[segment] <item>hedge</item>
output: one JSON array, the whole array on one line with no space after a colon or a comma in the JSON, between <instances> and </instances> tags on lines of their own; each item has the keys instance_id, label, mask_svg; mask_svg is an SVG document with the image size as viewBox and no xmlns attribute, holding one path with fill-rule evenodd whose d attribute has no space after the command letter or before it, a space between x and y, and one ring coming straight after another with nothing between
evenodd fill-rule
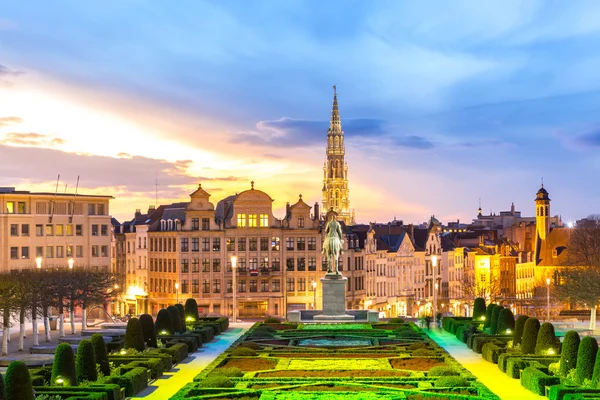
<instances>
[{"instance_id":1,"label":"hedge","mask_svg":"<svg viewBox=\"0 0 600 400\"><path fill-rule=\"evenodd\" d=\"M201 334L203 343L207 343L213 340L214 336L214 330L210 327L206 326L208 327L196 328L195 331Z\"/></svg>"},{"instance_id":2,"label":"hedge","mask_svg":"<svg viewBox=\"0 0 600 400\"><path fill-rule=\"evenodd\" d=\"M495 304L489 304L486 309L485 320L484 324L484 328L489 328L492 320L492 314L495 307L497 307L497 305Z\"/></svg>"},{"instance_id":3,"label":"hedge","mask_svg":"<svg viewBox=\"0 0 600 400\"><path fill-rule=\"evenodd\" d=\"M60 377L63 381L62 386L69 386L76 385L76 374L74 354L70 344L66 343L60 343L57 347L55 352L50 383L52 384L56 384L56 380Z\"/></svg>"},{"instance_id":4,"label":"hedge","mask_svg":"<svg viewBox=\"0 0 600 400\"><path fill-rule=\"evenodd\" d=\"M535 350L535 353L538 355L548 354L548 351L552 349L554 352L554 354L558 354L557 344L557 340L555 335L554 326L548 322L544 322L541 326L538 332Z\"/></svg>"},{"instance_id":5,"label":"hedge","mask_svg":"<svg viewBox=\"0 0 600 400\"><path fill-rule=\"evenodd\" d=\"M168 306L166 310L169 314L173 327L173 332L176 333L180 333L181 331L181 319L179 311L175 306Z\"/></svg>"},{"instance_id":6,"label":"hedge","mask_svg":"<svg viewBox=\"0 0 600 400\"><path fill-rule=\"evenodd\" d=\"M138 318L133 317L128 321L127 325L125 337L125 349L134 349L141 352L145 350L144 337L142 331L142 327Z\"/></svg>"},{"instance_id":7,"label":"hedge","mask_svg":"<svg viewBox=\"0 0 600 400\"><path fill-rule=\"evenodd\" d=\"M178 303L174 305L177 310L178 310L180 318L180 333L182 333L186 331L185 311L184 306L181 304Z\"/></svg>"},{"instance_id":8,"label":"hedge","mask_svg":"<svg viewBox=\"0 0 600 400\"><path fill-rule=\"evenodd\" d=\"M500 305L499 305L495 307L494 308L492 312L490 324L490 328L489 330L491 335L496 335L498 332L498 320L500 312L504 307Z\"/></svg>"},{"instance_id":9,"label":"hedge","mask_svg":"<svg viewBox=\"0 0 600 400\"><path fill-rule=\"evenodd\" d=\"M162 309L158 312L155 324L155 331L158 336L166 334L167 335L171 335L175 333L172 321L169 313L166 309Z\"/></svg>"},{"instance_id":10,"label":"hedge","mask_svg":"<svg viewBox=\"0 0 600 400\"><path fill-rule=\"evenodd\" d=\"M593 397L600 397L600 389L585 388L573 386L567 386L562 384L560 385L555 385L550 387L549 391L548 396L550 400L561 400L566 399L566 395L571 394L586 394L597 395Z\"/></svg>"},{"instance_id":11,"label":"hedge","mask_svg":"<svg viewBox=\"0 0 600 400\"><path fill-rule=\"evenodd\" d=\"M151 371L150 374L152 379L156 379L163 375L164 369L164 365L161 359L157 357L156 358L139 356L114 356L110 355L110 360L115 366L119 366L126 365L132 367L143 367Z\"/></svg>"},{"instance_id":12,"label":"hedge","mask_svg":"<svg viewBox=\"0 0 600 400\"><path fill-rule=\"evenodd\" d=\"M510 377L514 379L519 379L521 375L521 371L528 367L533 367L545 373L549 372L548 371L548 366L552 360L545 360L533 358L523 357L512 357L514 358L509 358L506 364L506 374Z\"/></svg>"},{"instance_id":13,"label":"hedge","mask_svg":"<svg viewBox=\"0 0 600 400\"><path fill-rule=\"evenodd\" d=\"M172 344L166 348L161 348L154 350L157 352L168 354L171 356L174 364L178 363L184 360L188 355L188 346L184 343L176 343Z\"/></svg>"},{"instance_id":14,"label":"hedge","mask_svg":"<svg viewBox=\"0 0 600 400\"><path fill-rule=\"evenodd\" d=\"M95 358L96 363L99 365L100 372L105 376L110 375L110 368L105 341L102 335L98 333L91 335L91 341L93 345Z\"/></svg>"},{"instance_id":15,"label":"hedge","mask_svg":"<svg viewBox=\"0 0 600 400\"><path fill-rule=\"evenodd\" d=\"M590 336L587 336L580 340L580 346L579 344L576 366L576 379L579 384L583 383L585 379L591 379L593 375L593 368L595 364L595 359L598 352L598 344L595 338Z\"/></svg>"},{"instance_id":16,"label":"hedge","mask_svg":"<svg viewBox=\"0 0 600 400\"><path fill-rule=\"evenodd\" d=\"M34 398L30 375L25 363L21 361L12 361L9 365L6 371L5 386L7 400L34 400Z\"/></svg>"},{"instance_id":17,"label":"hedge","mask_svg":"<svg viewBox=\"0 0 600 400\"><path fill-rule=\"evenodd\" d=\"M534 354L537 341L537 337L540 326L539 320L535 318L529 318L524 325L523 336L521 345L521 349L522 353L527 354Z\"/></svg>"},{"instance_id":18,"label":"hedge","mask_svg":"<svg viewBox=\"0 0 600 400\"><path fill-rule=\"evenodd\" d=\"M545 396L545 392L546 386L550 386L560 384L560 378L557 376L551 376L543 372L536 368L532 367L526 367L523 371L521 377L521 385L534 393Z\"/></svg>"},{"instance_id":19,"label":"hedge","mask_svg":"<svg viewBox=\"0 0 600 400\"><path fill-rule=\"evenodd\" d=\"M504 308L499 312L498 320L497 333L502 335L507 334L507 330L514 331L515 327L515 323L514 316L510 308Z\"/></svg>"},{"instance_id":20,"label":"hedge","mask_svg":"<svg viewBox=\"0 0 600 400\"><path fill-rule=\"evenodd\" d=\"M497 364L499 355L504 353L507 351L506 347L506 343L499 341L491 341L484 344L482 348L482 357L487 361L492 363Z\"/></svg>"},{"instance_id":21,"label":"hedge","mask_svg":"<svg viewBox=\"0 0 600 400\"><path fill-rule=\"evenodd\" d=\"M472 342L472 350L477 353L481 353L484 345L489 342L501 342L506 343L511 340L511 336L490 336L488 335L484 336L472 335L475 336Z\"/></svg>"},{"instance_id":22,"label":"hedge","mask_svg":"<svg viewBox=\"0 0 600 400\"><path fill-rule=\"evenodd\" d=\"M600 379L600 349L596 356L595 363L593 371L592 380L592 386L595 387L599 387Z\"/></svg>"},{"instance_id":23,"label":"hedge","mask_svg":"<svg viewBox=\"0 0 600 400\"><path fill-rule=\"evenodd\" d=\"M96 360L94 350L94 346L90 339L84 339L79 342L77 351L76 362L76 378L78 385L85 381L94 382L98 379L98 375L96 365Z\"/></svg>"},{"instance_id":24,"label":"hedge","mask_svg":"<svg viewBox=\"0 0 600 400\"><path fill-rule=\"evenodd\" d=\"M515 326L513 338L513 345L517 345L521 344L522 340L523 332L525 324L529 317L525 315L522 315L517 318L515 322Z\"/></svg>"},{"instance_id":25,"label":"hedge","mask_svg":"<svg viewBox=\"0 0 600 400\"><path fill-rule=\"evenodd\" d=\"M198 310L198 306L196 300L193 298L188 298L185 303L184 309L185 309L186 322L195 322L198 321L199 317ZM188 319L192 320L188 321Z\"/></svg>"},{"instance_id":26,"label":"hedge","mask_svg":"<svg viewBox=\"0 0 600 400\"><path fill-rule=\"evenodd\" d=\"M142 314L139 319L142 330L143 339L145 344L148 348L158 348L156 334L153 317L151 315L147 314Z\"/></svg>"},{"instance_id":27,"label":"hedge","mask_svg":"<svg viewBox=\"0 0 600 400\"><path fill-rule=\"evenodd\" d=\"M562 346L560 364L560 376L566 377L570 370L576 368L577 362L577 355L580 342L580 338L578 333L574 330L570 330L565 334Z\"/></svg>"},{"instance_id":28,"label":"hedge","mask_svg":"<svg viewBox=\"0 0 600 400\"><path fill-rule=\"evenodd\" d=\"M477 320L475 321L481 320L481 316L485 316L486 312L486 306L485 301L483 298L479 297L475 299L473 306L473 320Z\"/></svg>"},{"instance_id":29,"label":"hedge","mask_svg":"<svg viewBox=\"0 0 600 400\"><path fill-rule=\"evenodd\" d=\"M104 378L103 383L111 383L116 384L125 389L126 396L133 396L147 387L148 381L148 373L146 368L140 367L127 368L127 366L122 366L119 371L123 373L119 375L112 375Z\"/></svg>"},{"instance_id":30,"label":"hedge","mask_svg":"<svg viewBox=\"0 0 600 400\"><path fill-rule=\"evenodd\" d=\"M87 393L90 394L98 394L109 400L121 400L121 387L117 384L101 384L93 383L86 386L56 387L58 386L34 386L33 388L37 394L69 396L80 396ZM71 399L73 397L66 397L67 399Z\"/></svg>"}]
</instances>

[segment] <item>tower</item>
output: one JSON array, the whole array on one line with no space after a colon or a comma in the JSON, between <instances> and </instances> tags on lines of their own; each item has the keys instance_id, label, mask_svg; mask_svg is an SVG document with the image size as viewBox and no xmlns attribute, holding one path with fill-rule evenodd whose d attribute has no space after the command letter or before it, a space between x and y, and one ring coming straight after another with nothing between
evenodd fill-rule
<instances>
[{"instance_id":1,"label":"tower","mask_svg":"<svg viewBox=\"0 0 600 400\"><path fill-rule=\"evenodd\" d=\"M542 187L537 192L535 201L536 205L536 228L538 239L545 240L549 231L550 223L549 225L550 203L550 199L547 192L542 183Z\"/></svg>"},{"instance_id":2,"label":"tower","mask_svg":"<svg viewBox=\"0 0 600 400\"><path fill-rule=\"evenodd\" d=\"M348 182L348 167L345 161L344 133L342 129L338 106L336 87L334 84L334 96L330 124L327 135L326 160L324 164L323 194L323 208L322 212L325 214L331 210L335 211L338 215L338 220L342 220L348 225L354 224L354 217L350 210Z\"/></svg>"}]
</instances>

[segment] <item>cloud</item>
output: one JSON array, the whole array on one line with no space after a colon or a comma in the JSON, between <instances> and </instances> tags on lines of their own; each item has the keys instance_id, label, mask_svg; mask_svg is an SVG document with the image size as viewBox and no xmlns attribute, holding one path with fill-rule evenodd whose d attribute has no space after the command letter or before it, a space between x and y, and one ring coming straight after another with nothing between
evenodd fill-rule
<instances>
[{"instance_id":1,"label":"cloud","mask_svg":"<svg viewBox=\"0 0 600 400\"><path fill-rule=\"evenodd\" d=\"M0 76L17 76L22 74L25 72L21 71L13 70L1 64L0 65Z\"/></svg>"},{"instance_id":2,"label":"cloud","mask_svg":"<svg viewBox=\"0 0 600 400\"><path fill-rule=\"evenodd\" d=\"M248 178L244 177L226 176L228 177L197 177L198 181L243 181L248 180L246 179Z\"/></svg>"},{"instance_id":3,"label":"cloud","mask_svg":"<svg viewBox=\"0 0 600 400\"><path fill-rule=\"evenodd\" d=\"M430 149L434 147L434 143L425 138L421 136L415 135L409 135L407 136L395 137L392 142L396 145L402 147L417 149Z\"/></svg>"},{"instance_id":4,"label":"cloud","mask_svg":"<svg viewBox=\"0 0 600 400\"><path fill-rule=\"evenodd\" d=\"M66 140L48 135L40 134L31 132L29 133L23 133L11 132L4 135L4 139L0 140L0 144L5 144L21 146L52 147L62 145L66 143Z\"/></svg>"},{"instance_id":5,"label":"cloud","mask_svg":"<svg viewBox=\"0 0 600 400\"><path fill-rule=\"evenodd\" d=\"M499 139L486 139L482 140L466 141L457 143L456 146L466 148L473 148L493 146L501 146L509 144Z\"/></svg>"},{"instance_id":6,"label":"cloud","mask_svg":"<svg viewBox=\"0 0 600 400\"><path fill-rule=\"evenodd\" d=\"M591 147L600 147L600 128L597 128L594 130L574 138L573 139L574 144L580 147L586 148Z\"/></svg>"},{"instance_id":7,"label":"cloud","mask_svg":"<svg viewBox=\"0 0 600 400\"><path fill-rule=\"evenodd\" d=\"M0 117L0 127L7 126L13 124L17 124L23 122L23 119L18 117Z\"/></svg>"}]
</instances>

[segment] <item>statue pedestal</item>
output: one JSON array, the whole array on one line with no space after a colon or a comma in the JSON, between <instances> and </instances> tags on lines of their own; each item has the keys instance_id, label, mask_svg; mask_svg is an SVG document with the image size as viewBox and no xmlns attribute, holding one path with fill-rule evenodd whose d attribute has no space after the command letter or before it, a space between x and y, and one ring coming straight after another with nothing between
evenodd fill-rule
<instances>
[{"instance_id":1,"label":"statue pedestal","mask_svg":"<svg viewBox=\"0 0 600 400\"><path fill-rule=\"evenodd\" d=\"M314 320L341 321L353 321L355 316L346 314L346 306L345 301L347 278L340 275L321 277L322 289L322 302L323 306L322 315L314 315Z\"/></svg>"}]
</instances>

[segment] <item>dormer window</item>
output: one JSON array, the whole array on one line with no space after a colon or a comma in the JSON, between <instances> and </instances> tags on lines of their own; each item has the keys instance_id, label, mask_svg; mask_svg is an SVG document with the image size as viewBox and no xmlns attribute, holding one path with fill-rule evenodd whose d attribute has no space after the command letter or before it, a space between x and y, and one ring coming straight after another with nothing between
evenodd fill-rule
<instances>
[{"instance_id":1,"label":"dormer window","mask_svg":"<svg viewBox=\"0 0 600 400\"><path fill-rule=\"evenodd\" d=\"M169 219L167 222L167 228L168 226L167 230L169 231L172 231L173 229L173 220Z\"/></svg>"},{"instance_id":2,"label":"dormer window","mask_svg":"<svg viewBox=\"0 0 600 400\"><path fill-rule=\"evenodd\" d=\"M161 219L160 224L160 229L161 231L165 231L166 229L166 221L163 219Z\"/></svg>"}]
</instances>

